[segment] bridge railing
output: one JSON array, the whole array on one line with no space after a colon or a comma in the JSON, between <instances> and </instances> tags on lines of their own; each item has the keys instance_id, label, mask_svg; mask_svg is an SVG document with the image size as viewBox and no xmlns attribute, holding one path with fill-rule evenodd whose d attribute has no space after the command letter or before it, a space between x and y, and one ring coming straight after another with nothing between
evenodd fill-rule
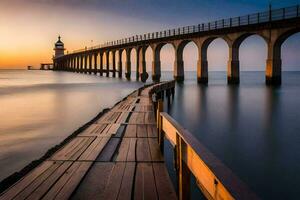
<instances>
[{"instance_id":1,"label":"bridge railing","mask_svg":"<svg viewBox=\"0 0 300 200\"><path fill-rule=\"evenodd\" d=\"M243 16L235 17L233 18L223 19L215 21L196 25L188 26L172 29L165 30L157 32L147 33L117 40L113 41L107 42L103 44L91 47L86 47L86 48L73 51L72 53L76 53L85 51L89 51L95 49L127 44L142 41L164 38L186 34L197 33L214 30L234 27L250 25L282 20L287 19L296 18L300 17L300 11L299 4L295 6L289 7L271 10L263 12L260 12Z\"/></svg>"}]
</instances>

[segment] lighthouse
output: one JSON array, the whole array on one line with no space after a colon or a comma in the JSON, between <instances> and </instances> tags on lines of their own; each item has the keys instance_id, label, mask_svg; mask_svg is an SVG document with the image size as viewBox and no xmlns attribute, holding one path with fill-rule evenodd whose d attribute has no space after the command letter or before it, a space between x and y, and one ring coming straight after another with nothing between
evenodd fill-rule
<instances>
[{"instance_id":1,"label":"lighthouse","mask_svg":"<svg viewBox=\"0 0 300 200\"><path fill-rule=\"evenodd\" d=\"M58 40L55 44L54 50L55 52L54 59L55 59L59 57L64 56L64 50L65 52L64 44L61 40L61 38L62 37L58 36Z\"/></svg>"}]
</instances>

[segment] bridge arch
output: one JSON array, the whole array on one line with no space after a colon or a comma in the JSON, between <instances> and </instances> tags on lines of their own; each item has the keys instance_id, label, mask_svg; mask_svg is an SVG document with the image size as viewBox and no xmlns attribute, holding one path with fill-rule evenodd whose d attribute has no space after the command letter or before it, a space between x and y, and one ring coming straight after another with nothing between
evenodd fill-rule
<instances>
[{"instance_id":1,"label":"bridge arch","mask_svg":"<svg viewBox=\"0 0 300 200\"><path fill-rule=\"evenodd\" d=\"M291 29L278 31L278 30L273 32L272 35L275 39L270 41L268 45L268 56L266 70L266 84L270 84L277 85L281 84L282 62L281 58L281 54L282 44L291 36L295 34L300 32L300 27L296 27Z\"/></svg>"},{"instance_id":2,"label":"bridge arch","mask_svg":"<svg viewBox=\"0 0 300 200\"><path fill-rule=\"evenodd\" d=\"M137 47L137 70L138 74L137 76L137 80L141 79L142 82L146 82L147 78L148 80L147 66L147 62L146 53L149 49L150 50L152 54L152 47L149 45L145 45Z\"/></svg>"},{"instance_id":3,"label":"bridge arch","mask_svg":"<svg viewBox=\"0 0 300 200\"><path fill-rule=\"evenodd\" d=\"M174 55L175 55L176 46L173 43L169 42L163 42L155 44L152 46L153 54L152 72L152 80L155 81L159 81L161 77L161 50L167 45L169 45L173 47Z\"/></svg>"},{"instance_id":4,"label":"bridge arch","mask_svg":"<svg viewBox=\"0 0 300 200\"><path fill-rule=\"evenodd\" d=\"M211 43L217 39L221 39L222 40L226 43L228 48L230 48L232 43L232 42L228 37L224 36L213 36L211 37L201 38L199 46L199 57L197 65L197 77L198 83L208 84L208 49ZM228 75L228 70L227 73Z\"/></svg>"},{"instance_id":5,"label":"bridge arch","mask_svg":"<svg viewBox=\"0 0 300 200\"><path fill-rule=\"evenodd\" d=\"M241 69L240 62L241 57L240 59L241 48L242 44L248 40L248 39L257 37L257 39L262 40L258 42L262 42L265 46L264 51L267 52L266 46L267 46L269 40L270 39L266 37L266 35L260 32L246 32L248 33L235 34L234 33L235 37L233 37L231 47L230 45L229 51L228 70L228 83L239 83L240 81L240 67ZM266 57L263 57L264 61L262 62L265 62Z\"/></svg>"},{"instance_id":6,"label":"bridge arch","mask_svg":"<svg viewBox=\"0 0 300 200\"><path fill-rule=\"evenodd\" d=\"M199 58L200 46L198 41L193 39L189 39L187 40L181 40L176 49L176 55L177 61L180 60L182 60L182 64L181 68L182 72L182 75L184 75L185 67L185 58L184 60L185 55L184 52L185 52L188 45L193 45L192 49L194 46L196 49L197 60L199 60Z\"/></svg>"}]
</instances>

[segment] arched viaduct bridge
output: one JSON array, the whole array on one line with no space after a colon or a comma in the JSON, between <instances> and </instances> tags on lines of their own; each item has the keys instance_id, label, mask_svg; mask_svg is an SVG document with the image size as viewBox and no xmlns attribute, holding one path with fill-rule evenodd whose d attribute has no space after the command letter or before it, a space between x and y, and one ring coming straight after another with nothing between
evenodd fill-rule
<instances>
[{"instance_id":1,"label":"arched viaduct bridge","mask_svg":"<svg viewBox=\"0 0 300 200\"><path fill-rule=\"evenodd\" d=\"M208 69L207 52L209 44L214 40L218 38L224 39L229 47L229 56L227 70L228 83L239 84L239 48L242 42L248 37L252 35L258 35L262 37L267 45L267 56L265 72L267 84L281 84L281 46L286 39L293 34L300 31L300 8L298 4L297 6L289 7L237 17L201 24L139 35L106 43L101 45L75 51L63 56L54 59L54 70L60 70L84 73L91 73L109 76L111 72L113 77L122 77L122 68L125 67L125 77L130 80L131 72L131 64L130 57L132 49L136 49L137 54L136 58L137 66L137 79L144 81L149 77L146 71L146 60L145 56L148 46L153 50L152 79L159 82L161 75L161 70L160 51L165 44L170 44L175 48L174 79L178 81L184 81L184 75L183 48L190 42L194 42L198 49L197 78L199 83L208 83ZM122 53L126 54L126 62L122 64ZM112 70L109 66L110 53L112 56ZM106 67L103 63L104 56L107 61ZM116 55L118 55L118 63L116 63Z\"/></svg>"}]
</instances>

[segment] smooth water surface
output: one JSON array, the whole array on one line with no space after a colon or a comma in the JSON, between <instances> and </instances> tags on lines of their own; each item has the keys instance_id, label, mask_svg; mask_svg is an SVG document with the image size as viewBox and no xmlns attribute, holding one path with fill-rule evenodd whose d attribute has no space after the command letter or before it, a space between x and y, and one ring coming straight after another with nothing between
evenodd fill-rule
<instances>
[{"instance_id":1,"label":"smooth water surface","mask_svg":"<svg viewBox=\"0 0 300 200\"><path fill-rule=\"evenodd\" d=\"M235 86L226 85L226 72L209 72L209 85L200 85L196 83L196 72L186 72L184 84L176 84L176 91L174 101L169 106L165 101L165 110L200 140L205 146L248 185L256 193L263 199L297 199L300 179L300 72L283 72L283 82L281 87L269 87L264 84L264 72L241 72L241 85ZM42 155L50 148L59 143L79 127L91 119L104 108L111 106L142 84L132 81L63 72L29 71L0 71L0 179L4 178ZM172 150L168 149L165 154L171 177L175 179L175 174L172 168ZM161 77L165 80L172 79L172 73L165 71ZM192 190L195 199L200 197L195 185ZM132 73L133 81L136 74Z\"/></svg>"},{"instance_id":2,"label":"smooth water surface","mask_svg":"<svg viewBox=\"0 0 300 200\"><path fill-rule=\"evenodd\" d=\"M21 169L32 161L39 158L49 149L59 143L77 129L97 115L101 111L105 108L110 107L134 90L142 85L141 83L125 81L121 79L100 77L66 72L38 71L12 70L0 70L0 180Z\"/></svg>"},{"instance_id":3,"label":"smooth water surface","mask_svg":"<svg viewBox=\"0 0 300 200\"><path fill-rule=\"evenodd\" d=\"M269 87L264 84L264 72L241 72L241 84L238 86L228 86L226 83L226 72L215 72L210 74L208 86L198 85L196 81L195 73L186 73L186 79L184 84L177 84L174 102L168 106L165 102L165 107L171 116L173 116L182 126L186 128L192 133L216 156L247 184L256 193L263 199L298 199L300 183L300 90L300 72L283 72L283 82L281 87Z\"/></svg>"}]
</instances>

